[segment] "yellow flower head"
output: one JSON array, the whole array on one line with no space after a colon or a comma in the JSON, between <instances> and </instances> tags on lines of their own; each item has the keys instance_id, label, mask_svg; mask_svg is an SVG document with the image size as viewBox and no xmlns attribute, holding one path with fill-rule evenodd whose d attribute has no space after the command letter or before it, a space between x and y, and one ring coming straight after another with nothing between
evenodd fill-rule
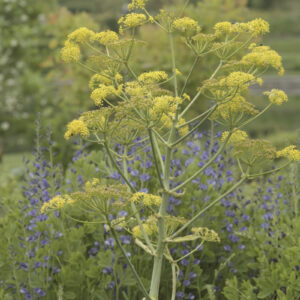
<instances>
[{"instance_id":1,"label":"yellow flower head","mask_svg":"<svg viewBox=\"0 0 300 300\"><path fill-rule=\"evenodd\" d=\"M251 83L255 81L255 77L251 74L246 73L238 71L237 72L233 72L231 73L226 77L220 80L220 85L226 87L236 87L241 91L243 91L247 89Z\"/></svg>"},{"instance_id":2,"label":"yellow flower head","mask_svg":"<svg viewBox=\"0 0 300 300\"><path fill-rule=\"evenodd\" d=\"M111 85L112 83L111 79L109 77L106 73L107 72L103 72L103 74L94 74L91 78L89 83L89 87L92 91L100 86L100 84Z\"/></svg>"},{"instance_id":3,"label":"yellow flower head","mask_svg":"<svg viewBox=\"0 0 300 300\"><path fill-rule=\"evenodd\" d=\"M246 102L245 98L238 94L234 97L234 98L227 102L220 104L212 115L212 117L211 118L215 120L219 117L223 118L225 120L234 120L237 116L239 114L243 114L254 115L258 113L258 112L254 107L254 105L248 102Z\"/></svg>"},{"instance_id":4,"label":"yellow flower head","mask_svg":"<svg viewBox=\"0 0 300 300\"><path fill-rule=\"evenodd\" d=\"M94 101L95 105L100 106L103 104L103 100L104 100L108 97L114 95L119 95L123 86L120 85L117 91L114 87L115 86L109 85L109 86L102 84L100 84L99 87L94 90L93 91L90 97Z\"/></svg>"},{"instance_id":5,"label":"yellow flower head","mask_svg":"<svg viewBox=\"0 0 300 300\"><path fill-rule=\"evenodd\" d=\"M146 22L147 18L145 14L130 13L119 19L118 23L120 26L120 33L122 33L124 29L132 28L137 27L142 25Z\"/></svg>"},{"instance_id":6,"label":"yellow flower head","mask_svg":"<svg viewBox=\"0 0 300 300\"><path fill-rule=\"evenodd\" d=\"M140 204L141 203L145 206L151 206L153 205L158 206L160 205L162 200L160 196L149 194L142 192L136 192L138 193L134 193L132 197L131 196L130 201L136 204Z\"/></svg>"},{"instance_id":7,"label":"yellow flower head","mask_svg":"<svg viewBox=\"0 0 300 300\"><path fill-rule=\"evenodd\" d=\"M138 80L143 83L146 84L153 84L158 83L167 79L168 77L168 75L163 71L153 71L149 72L146 72L139 75Z\"/></svg>"},{"instance_id":8,"label":"yellow flower head","mask_svg":"<svg viewBox=\"0 0 300 300\"><path fill-rule=\"evenodd\" d=\"M195 227L197 228L192 228L192 232L196 235L198 235L202 240L210 242L220 242L220 239L217 233L213 230L211 230L205 227Z\"/></svg>"},{"instance_id":9,"label":"yellow flower head","mask_svg":"<svg viewBox=\"0 0 300 300\"><path fill-rule=\"evenodd\" d=\"M95 33L91 30L85 27L83 27L76 29L76 30L68 35L68 39L69 41L78 43L82 44L94 38Z\"/></svg>"},{"instance_id":10,"label":"yellow flower head","mask_svg":"<svg viewBox=\"0 0 300 300\"><path fill-rule=\"evenodd\" d=\"M176 110L177 105L181 104L182 103L182 99L178 97L174 97L166 95L162 96L159 96L154 98L153 101L153 105L151 111L150 109L150 113L151 117L156 118L160 116L162 116L162 114L170 114L175 112Z\"/></svg>"},{"instance_id":11,"label":"yellow flower head","mask_svg":"<svg viewBox=\"0 0 300 300\"><path fill-rule=\"evenodd\" d=\"M135 238L139 238L141 239L143 238L143 234L142 233L139 225L136 226L132 228L132 233ZM153 226L152 226L148 224L144 223L143 226L144 229L147 235L150 236L156 231L152 230L154 229Z\"/></svg>"},{"instance_id":12,"label":"yellow flower head","mask_svg":"<svg viewBox=\"0 0 300 300\"><path fill-rule=\"evenodd\" d=\"M225 21L226 22L220 22L215 24L214 27L215 33L216 35L220 35L226 33L224 34L229 34L231 33L233 29L233 25L229 22Z\"/></svg>"},{"instance_id":13,"label":"yellow flower head","mask_svg":"<svg viewBox=\"0 0 300 300\"><path fill-rule=\"evenodd\" d=\"M43 213L48 209L60 209L64 207L65 205L74 203L74 201L71 197L67 195L63 196L59 195L54 196L49 202L44 202L44 203L41 208L41 213Z\"/></svg>"},{"instance_id":14,"label":"yellow flower head","mask_svg":"<svg viewBox=\"0 0 300 300\"><path fill-rule=\"evenodd\" d=\"M88 181L85 183L85 187L86 191L88 189L90 189L98 185L99 185L100 181L98 178L93 178L92 181Z\"/></svg>"},{"instance_id":15,"label":"yellow flower head","mask_svg":"<svg viewBox=\"0 0 300 300\"><path fill-rule=\"evenodd\" d=\"M279 159L279 157L284 157L290 160L291 161L300 161L300 151L296 149L296 146L292 145L289 146L280 151L277 151L276 155Z\"/></svg>"},{"instance_id":16,"label":"yellow flower head","mask_svg":"<svg viewBox=\"0 0 300 300\"><path fill-rule=\"evenodd\" d=\"M270 102L276 105L280 105L284 102L287 102L288 100L288 98L285 92L281 90L277 89L273 89L270 91L264 92L264 95L267 95L269 98Z\"/></svg>"},{"instance_id":17,"label":"yellow flower head","mask_svg":"<svg viewBox=\"0 0 300 300\"><path fill-rule=\"evenodd\" d=\"M249 30L255 37L263 35L269 32L269 23L266 21L260 18L253 20L247 23Z\"/></svg>"},{"instance_id":18,"label":"yellow flower head","mask_svg":"<svg viewBox=\"0 0 300 300\"><path fill-rule=\"evenodd\" d=\"M243 141L249 138L246 132L241 130L237 130L233 132L229 139L229 142L235 144ZM223 133L221 139L224 142L226 140L230 132L226 131L224 132Z\"/></svg>"},{"instance_id":19,"label":"yellow flower head","mask_svg":"<svg viewBox=\"0 0 300 300\"><path fill-rule=\"evenodd\" d=\"M132 0L130 4L128 4L128 7L129 11L136 9L144 9L146 4L149 1L147 0Z\"/></svg>"},{"instance_id":20,"label":"yellow flower head","mask_svg":"<svg viewBox=\"0 0 300 300\"><path fill-rule=\"evenodd\" d=\"M179 127L178 132L180 136L184 136L189 133L189 126L187 125L182 127L181 125L182 125L187 122L186 121L184 118L180 118L178 121L178 125L180 128Z\"/></svg>"},{"instance_id":21,"label":"yellow flower head","mask_svg":"<svg viewBox=\"0 0 300 300\"><path fill-rule=\"evenodd\" d=\"M282 65L282 59L280 55L275 51L271 50L269 46L261 46L255 47L254 44L251 48L252 52L247 54L243 57L241 61L244 63L249 64L261 69L264 69L268 67L272 67L277 70L279 75L281 75L284 73L284 69Z\"/></svg>"},{"instance_id":22,"label":"yellow flower head","mask_svg":"<svg viewBox=\"0 0 300 300\"><path fill-rule=\"evenodd\" d=\"M67 140L72 136L79 135L83 138L88 138L90 134L90 133L85 123L81 120L74 120L67 125L67 130L64 136Z\"/></svg>"},{"instance_id":23,"label":"yellow flower head","mask_svg":"<svg viewBox=\"0 0 300 300\"><path fill-rule=\"evenodd\" d=\"M80 50L79 46L73 43L67 42L61 51L61 57L63 61L67 63L80 61L79 60L80 58Z\"/></svg>"},{"instance_id":24,"label":"yellow flower head","mask_svg":"<svg viewBox=\"0 0 300 300\"><path fill-rule=\"evenodd\" d=\"M174 29L180 32L189 36L191 36L197 34L201 29L199 25L198 26L198 22L188 17L182 17L184 18L177 19L174 21L172 25Z\"/></svg>"},{"instance_id":25,"label":"yellow flower head","mask_svg":"<svg viewBox=\"0 0 300 300\"><path fill-rule=\"evenodd\" d=\"M105 46L111 45L119 40L119 37L117 33L113 31L109 30L101 32L100 33L96 33L91 40L92 42L97 41L101 44Z\"/></svg>"}]
</instances>

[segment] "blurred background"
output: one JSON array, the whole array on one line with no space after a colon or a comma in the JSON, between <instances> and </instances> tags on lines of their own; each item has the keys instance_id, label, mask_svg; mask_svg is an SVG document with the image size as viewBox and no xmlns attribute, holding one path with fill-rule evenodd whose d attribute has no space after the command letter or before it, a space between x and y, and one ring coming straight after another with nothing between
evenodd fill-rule
<instances>
[{"instance_id":1,"label":"blurred background","mask_svg":"<svg viewBox=\"0 0 300 300\"><path fill-rule=\"evenodd\" d=\"M35 132L35 121L40 111L43 126L52 128L53 136L58 153L58 160L67 162L73 146L63 141L63 134L66 124L80 113L90 107L88 83L91 74L77 66L66 65L61 62L59 53L67 34L79 27L84 26L94 30L112 29L117 31L117 21L127 10L128 0L50 0L46 1L26 0L0 0L0 161L1 179L20 165L23 154L32 151ZM269 45L281 55L286 72L282 78L271 72L265 75L263 89L256 88L251 91L251 100L259 107L263 107L265 103L260 95L261 91L273 88L280 88L286 91L289 96L289 103L279 107L275 107L248 128L253 137L268 137L277 147L299 141L300 115L300 0L191 0L186 10L185 14L198 20L204 32L216 22L224 20L233 21L246 21L260 16L270 22L271 32L264 40L264 44ZM151 26L145 26L139 31L140 39L152 42L146 45L151 54L143 57L143 51L136 53L136 60L142 71L156 68L165 69L169 62L167 47L164 47L164 38L161 32ZM150 0L147 8L154 13L163 7L175 10L183 6L183 0ZM180 66L181 72L187 70L192 62L189 51L182 47ZM205 71L195 75L187 90L195 91Z\"/></svg>"}]
</instances>

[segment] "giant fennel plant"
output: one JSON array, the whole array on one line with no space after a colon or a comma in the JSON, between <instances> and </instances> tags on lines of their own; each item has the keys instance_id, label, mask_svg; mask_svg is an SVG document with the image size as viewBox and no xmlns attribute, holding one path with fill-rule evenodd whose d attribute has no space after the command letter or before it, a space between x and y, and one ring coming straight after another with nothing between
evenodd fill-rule
<instances>
[{"instance_id":1,"label":"giant fennel plant","mask_svg":"<svg viewBox=\"0 0 300 300\"><path fill-rule=\"evenodd\" d=\"M157 16L151 16L146 7L146 0L132 0L128 7L130 12L119 20L119 33L108 30L96 33L86 28L80 28L69 34L61 55L65 63L76 63L94 73L90 81L91 97L96 108L83 114L68 124L65 139L79 135L83 139L100 145L107 156L107 165L114 168L123 180L123 185L111 185L107 179L96 179L86 183L84 190L68 195L58 195L43 205L42 210L55 209L70 205L78 205L90 211L97 212L113 235L135 277L140 290L145 299L158 300L159 296L162 268L165 263L170 264L172 285L171 299L175 299L179 267L178 262L193 253L205 242L221 242L216 232L205 227L195 227L194 222L207 210L218 203L247 180L276 171L292 161L300 161L300 152L292 145L278 152L267 140L251 139L243 129L248 124L263 114L273 105L280 105L289 100L283 91L275 89L264 92L270 101L261 112L246 100L248 88L255 84L262 84L261 75L271 67L281 75L284 71L280 55L269 47L260 45L261 37L270 31L267 21L258 19L245 23L220 22L215 25L210 33L201 33L201 27L197 21L182 15L176 16L162 10ZM168 197L178 197L184 200L185 192L191 182L216 160L228 145L231 145L239 169L240 177L235 184L228 187L217 197L209 202L205 208L196 212L188 221L183 217L176 217L167 214ZM172 157L178 146L197 131L208 119L219 124L223 127L222 143L217 151L188 178L173 178L171 167ZM137 35L139 27L148 23L158 26L164 33L170 44L170 70L153 70L140 74L135 73L133 51L141 43ZM156 171L156 178L152 179L152 191L146 192L131 182L128 173L128 162L139 154L132 150L137 144L145 147L150 147ZM120 242L116 230L120 226L133 235L136 244L153 257L153 265L150 288L140 277ZM186 94L185 89L193 72L201 72L196 62L205 60L208 55L214 55L219 62L214 72L203 81L193 95ZM196 60L188 74L182 74L176 63L176 56L180 55L174 48L174 38L179 36ZM168 248L179 243L200 240L200 245L182 257L175 259ZM193 117L188 117L199 101L204 98L209 99L211 104L207 110ZM270 162L279 158L284 158L288 161L277 168L271 168ZM126 207L129 213L127 217L113 218L120 209ZM178 76L184 76L183 86L178 85Z\"/></svg>"}]
</instances>

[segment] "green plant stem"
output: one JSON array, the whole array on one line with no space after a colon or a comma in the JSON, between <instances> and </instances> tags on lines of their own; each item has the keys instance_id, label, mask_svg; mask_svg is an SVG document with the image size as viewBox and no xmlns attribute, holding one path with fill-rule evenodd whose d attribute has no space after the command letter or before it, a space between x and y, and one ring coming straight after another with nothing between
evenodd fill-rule
<instances>
[{"instance_id":1,"label":"green plant stem","mask_svg":"<svg viewBox=\"0 0 300 300\"><path fill-rule=\"evenodd\" d=\"M210 208L220 201L223 198L240 186L247 178L247 176L243 176L239 181L216 199L213 201L207 206L199 212L191 219L186 223L179 229L174 233L171 235L170 239L174 238L183 231L196 221L200 216Z\"/></svg>"},{"instance_id":2,"label":"green plant stem","mask_svg":"<svg viewBox=\"0 0 300 300\"><path fill-rule=\"evenodd\" d=\"M188 137L202 125L209 117L215 110L217 107L217 105L213 107L215 108L209 112L195 127L190 130L187 134L180 138L172 144L172 147L175 146L180 143Z\"/></svg>"},{"instance_id":3,"label":"green plant stem","mask_svg":"<svg viewBox=\"0 0 300 300\"><path fill-rule=\"evenodd\" d=\"M158 238L156 251L156 255L154 259L152 274L150 289L150 293L151 300L158 300L159 296L159 292L161 276L165 245L165 238L166 234L165 225L166 210L169 193L166 189L169 189L170 181L170 168L172 152L172 147L170 147L174 139L176 131L176 127L178 120L178 107L177 105L175 115L170 132L166 148L166 154L165 158L163 183L165 188L163 192L162 198L162 202L159 209L158 218ZM174 73L174 92L177 97L178 95L177 83L176 72L176 66L174 49L173 38L172 33L169 32L169 39L171 51L172 61L172 69Z\"/></svg>"},{"instance_id":4,"label":"green plant stem","mask_svg":"<svg viewBox=\"0 0 300 300\"><path fill-rule=\"evenodd\" d=\"M161 172L159 168L158 163L156 152L156 146L154 140L153 134L151 129L148 129L149 138L150 138L151 147L153 155L154 162L158 178L162 189L164 189L164 184L161 177ZM159 156L161 157L160 154Z\"/></svg>"},{"instance_id":5,"label":"green plant stem","mask_svg":"<svg viewBox=\"0 0 300 300\"><path fill-rule=\"evenodd\" d=\"M104 146L106 150L111 161L111 162L121 176L123 178L127 185L130 189L132 192L136 192L135 188L133 187L127 178L122 171L118 165L115 161L109 148L107 142L104 142Z\"/></svg>"},{"instance_id":6,"label":"green plant stem","mask_svg":"<svg viewBox=\"0 0 300 300\"><path fill-rule=\"evenodd\" d=\"M174 77L173 86L174 84L174 91L176 98L178 95L178 89L177 82L176 67L175 58L174 45L173 36L171 32L169 32L169 40L171 52L172 62L172 70Z\"/></svg>"},{"instance_id":7,"label":"green plant stem","mask_svg":"<svg viewBox=\"0 0 300 300\"><path fill-rule=\"evenodd\" d=\"M269 103L263 110L253 117L249 119L243 123L239 126L238 127L239 129L245 126L256 119L268 110L272 105L272 103Z\"/></svg>"},{"instance_id":8,"label":"green plant stem","mask_svg":"<svg viewBox=\"0 0 300 300\"><path fill-rule=\"evenodd\" d=\"M138 211L135 204L132 202L131 201L131 206L133 213L135 216L138 223L143 236L145 240L147 245L152 252L153 254L155 251L145 230ZM126 158L128 151L127 146L125 146L124 151L123 164L124 176L128 181L128 177L127 162Z\"/></svg>"},{"instance_id":9,"label":"green plant stem","mask_svg":"<svg viewBox=\"0 0 300 300\"><path fill-rule=\"evenodd\" d=\"M174 261L176 262L176 263L180 261L189 256L199 249L203 244L204 243L203 240L200 244L191 251L185 255Z\"/></svg>"},{"instance_id":10,"label":"green plant stem","mask_svg":"<svg viewBox=\"0 0 300 300\"><path fill-rule=\"evenodd\" d=\"M288 164L289 166L291 162L289 161L288 163L280 167L273 170L268 171L260 173L254 174L249 174L248 177L250 179L257 177L258 177L269 174L276 172L288 166Z\"/></svg>"},{"instance_id":11,"label":"green plant stem","mask_svg":"<svg viewBox=\"0 0 300 300\"><path fill-rule=\"evenodd\" d=\"M181 128L190 124L196 121L204 116L210 112L210 111L215 109L215 107L219 104L216 104L214 105L204 112L196 117L184 123L179 125L178 127L177 125L177 128Z\"/></svg>"},{"instance_id":12,"label":"green plant stem","mask_svg":"<svg viewBox=\"0 0 300 300\"><path fill-rule=\"evenodd\" d=\"M176 283L177 285L176 273L175 264L173 263L171 264L172 272L172 291L171 300L175 300L176 294Z\"/></svg>"},{"instance_id":13,"label":"green plant stem","mask_svg":"<svg viewBox=\"0 0 300 300\"><path fill-rule=\"evenodd\" d=\"M128 264L132 271L140 288L140 289L146 298L146 299L151 300L151 299L147 291L135 269L133 265L128 257L126 252L121 243L114 229L111 224L109 219L107 215L106 217L108 225L109 224L112 234L115 239L117 244L121 251Z\"/></svg>"},{"instance_id":14,"label":"green plant stem","mask_svg":"<svg viewBox=\"0 0 300 300\"><path fill-rule=\"evenodd\" d=\"M223 150L225 147L232 133L233 132L230 132L220 148L219 149L211 159L202 167L187 179L182 183L171 190L171 192L175 192L183 187L196 177L212 163Z\"/></svg>"},{"instance_id":15,"label":"green plant stem","mask_svg":"<svg viewBox=\"0 0 300 300\"><path fill-rule=\"evenodd\" d=\"M185 90L187 84L196 66L198 62L200 57L198 56L197 55L194 61L190 71L188 75L185 80L184 85L181 91L180 96L180 98L183 94Z\"/></svg>"},{"instance_id":16,"label":"green plant stem","mask_svg":"<svg viewBox=\"0 0 300 300\"><path fill-rule=\"evenodd\" d=\"M201 87L194 97L186 107L181 113L179 116L179 118L182 118L187 112L195 102L197 100L200 95L202 91ZM209 80L213 79L221 68L223 64L223 62L224 61L220 60L219 64L211 76L210 76Z\"/></svg>"}]
</instances>

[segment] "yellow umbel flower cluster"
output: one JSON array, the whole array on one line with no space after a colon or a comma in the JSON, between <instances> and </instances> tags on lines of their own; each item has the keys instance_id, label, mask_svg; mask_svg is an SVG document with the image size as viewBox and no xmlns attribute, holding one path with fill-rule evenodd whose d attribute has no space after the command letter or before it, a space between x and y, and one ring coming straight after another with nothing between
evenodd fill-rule
<instances>
[{"instance_id":1,"label":"yellow umbel flower cluster","mask_svg":"<svg viewBox=\"0 0 300 300\"><path fill-rule=\"evenodd\" d=\"M249 30L255 37L269 33L269 23L264 20L260 18L253 20L247 23Z\"/></svg>"},{"instance_id":2,"label":"yellow umbel flower cluster","mask_svg":"<svg viewBox=\"0 0 300 300\"><path fill-rule=\"evenodd\" d=\"M199 236L202 240L210 242L220 242L220 239L217 233L213 230L211 230L205 227L195 227L190 230L194 233L192 234Z\"/></svg>"},{"instance_id":3,"label":"yellow umbel flower cluster","mask_svg":"<svg viewBox=\"0 0 300 300\"><path fill-rule=\"evenodd\" d=\"M269 23L264 20L260 18L259 18L246 23L237 23L233 24L229 22L220 22L214 25L215 35L219 36L223 34L230 34L247 33L247 32L253 35L253 37L261 36L269 32Z\"/></svg>"},{"instance_id":4,"label":"yellow umbel flower cluster","mask_svg":"<svg viewBox=\"0 0 300 300\"><path fill-rule=\"evenodd\" d=\"M276 158L276 149L272 146L270 142L266 140L254 139L245 139L240 142L235 144L234 145L236 152L233 154L238 157L239 157L250 164L251 165L267 160L272 160Z\"/></svg>"},{"instance_id":5,"label":"yellow umbel flower cluster","mask_svg":"<svg viewBox=\"0 0 300 300\"><path fill-rule=\"evenodd\" d=\"M138 76L138 80L143 83L146 84L153 84L158 83L160 82L168 79L168 75L163 71L152 71L148 72L145 72Z\"/></svg>"},{"instance_id":6,"label":"yellow umbel flower cluster","mask_svg":"<svg viewBox=\"0 0 300 300\"><path fill-rule=\"evenodd\" d=\"M257 114L258 112L259 111L254 108L254 105L246 101L245 98L238 94L234 98L227 102L219 105L213 114L212 113L211 119L215 120L219 117L220 117L224 120L233 122L240 114L253 115Z\"/></svg>"},{"instance_id":7,"label":"yellow umbel flower cluster","mask_svg":"<svg viewBox=\"0 0 300 300\"><path fill-rule=\"evenodd\" d=\"M288 102L288 98L285 92L281 90L277 89L271 89L273 90L264 92L264 95L267 95L271 103L275 104L276 105L280 105L284 102Z\"/></svg>"},{"instance_id":8,"label":"yellow umbel flower cluster","mask_svg":"<svg viewBox=\"0 0 300 300\"><path fill-rule=\"evenodd\" d=\"M229 34L233 32L233 24L229 23L231 22L224 21L226 22L219 22L214 25L215 34L218 35L225 34Z\"/></svg>"},{"instance_id":9,"label":"yellow umbel flower cluster","mask_svg":"<svg viewBox=\"0 0 300 300\"><path fill-rule=\"evenodd\" d=\"M82 120L74 120L67 125L67 130L64 136L67 140L72 136L79 135L83 138L88 138L90 134L89 130L86 125Z\"/></svg>"},{"instance_id":10,"label":"yellow umbel flower cluster","mask_svg":"<svg viewBox=\"0 0 300 300\"><path fill-rule=\"evenodd\" d=\"M178 130L178 132L180 136L184 136L188 134L189 130L189 126L187 125L182 127L183 124L187 122L186 121L184 118L180 118L178 121L178 127L181 127Z\"/></svg>"},{"instance_id":11,"label":"yellow umbel flower cluster","mask_svg":"<svg viewBox=\"0 0 300 300\"><path fill-rule=\"evenodd\" d=\"M130 13L119 19L118 23L120 26L120 33L122 34L125 29L134 28L143 25L147 20L147 19L146 15L142 14L132 13Z\"/></svg>"},{"instance_id":12,"label":"yellow umbel flower cluster","mask_svg":"<svg viewBox=\"0 0 300 300\"><path fill-rule=\"evenodd\" d=\"M282 75L284 73L284 69L282 65L282 59L280 55L275 51L271 50L269 46L261 46L255 47L255 44L251 44L249 49L252 49L252 52L245 55L241 60L242 63L249 64L250 66L254 66L259 69L265 69L269 67L273 67L276 71L277 70L279 75Z\"/></svg>"},{"instance_id":13,"label":"yellow umbel flower cluster","mask_svg":"<svg viewBox=\"0 0 300 300\"><path fill-rule=\"evenodd\" d=\"M295 145L291 145L279 151L277 151L276 155L279 159L279 157L284 157L291 161L300 161L300 151L296 149L296 147Z\"/></svg>"},{"instance_id":14,"label":"yellow umbel flower cluster","mask_svg":"<svg viewBox=\"0 0 300 300\"><path fill-rule=\"evenodd\" d=\"M83 121L89 129L97 131L104 132L106 128L106 117L108 117L109 113L107 110L110 108L105 108L104 110L103 108L100 110L96 110L85 112L81 115L79 119Z\"/></svg>"},{"instance_id":15,"label":"yellow umbel flower cluster","mask_svg":"<svg viewBox=\"0 0 300 300\"><path fill-rule=\"evenodd\" d=\"M189 36L195 35L195 34L199 33L201 29L199 25L198 26L198 22L188 17L184 17L175 20L172 25L173 29L174 29L180 32Z\"/></svg>"},{"instance_id":16,"label":"yellow umbel flower cluster","mask_svg":"<svg viewBox=\"0 0 300 300\"><path fill-rule=\"evenodd\" d=\"M68 204L72 204L75 202L70 196L66 195L64 196L58 195L54 197L48 202L44 202L44 203L41 208L41 213L43 213L48 209L60 209L64 207L64 206Z\"/></svg>"},{"instance_id":17,"label":"yellow umbel flower cluster","mask_svg":"<svg viewBox=\"0 0 300 300\"><path fill-rule=\"evenodd\" d=\"M227 77L221 79L220 81L220 85L226 87L234 87L238 88L239 91L243 91L247 90L250 84L256 81L257 83L257 79L251 74L249 74L244 72L236 71L238 72L234 72L230 73Z\"/></svg>"},{"instance_id":18,"label":"yellow umbel flower cluster","mask_svg":"<svg viewBox=\"0 0 300 300\"><path fill-rule=\"evenodd\" d=\"M111 80L106 72L103 72L103 74L94 74L91 78L89 82L89 87L92 91L93 90L99 87L101 83L105 84L106 85L110 85L112 84L112 80Z\"/></svg>"},{"instance_id":19,"label":"yellow umbel flower cluster","mask_svg":"<svg viewBox=\"0 0 300 300\"><path fill-rule=\"evenodd\" d=\"M79 61L81 55L79 46L77 44L73 43L67 41L61 51L61 57L64 62L68 63L75 62Z\"/></svg>"},{"instance_id":20,"label":"yellow umbel flower cluster","mask_svg":"<svg viewBox=\"0 0 300 300\"><path fill-rule=\"evenodd\" d=\"M151 117L156 118L161 117L163 113L164 114L167 114L172 115L176 110L177 105L179 105L183 102L181 98L165 95L163 96L155 97L153 100L153 106L150 112Z\"/></svg>"},{"instance_id":21,"label":"yellow umbel flower cluster","mask_svg":"<svg viewBox=\"0 0 300 300\"><path fill-rule=\"evenodd\" d=\"M132 197L131 196L130 201L136 204L141 204L141 203L145 206L151 206L153 205L158 206L160 205L162 200L160 196L153 195L142 192L136 192L138 193L134 193Z\"/></svg>"},{"instance_id":22,"label":"yellow umbel flower cluster","mask_svg":"<svg viewBox=\"0 0 300 300\"><path fill-rule=\"evenodd\" d=\"M146 87L141 85L139 82L135 81L130 81L132 82L127 82L125 85L125 92L132 98L138 98L142 99L146 95L148 91Z\"/></svg>"},{"instance_id":23,"label":"yellow umbel flower cluster","mask_svg":"<svg viewBox=\"0 0 300 300\"><path fill-rule=\"evenodd\" d=\"M80 43L78 44L83 44L91 39L95 36L95 32L85 27L81 27L76 30L68 35L68 40L71 42Z\"/></svg>"},{"instance_id":24,"label":"yellow umbel flower cluster","mask_svg":"<svg viewBox=\"0 0 300 300\"><path fill-rule=\"evenodd\" d=\"M119 85L118 89L111 85L108 86L103 84L100 84L98 88L95 89L92 93L90 97L94 101L95 105L100 106L102 105L104 100L110 96L116 95L117 96L121 94L122 90L122 85Z\"/></svg>"},{"instance_id":25,"label":"yellow umbel flower cluster","mask_svg":"<svg viewBox=\"0 0 300 300\"><path fill-rule=\"evenodd\" d=\"M241 130L235 130L231 135L229 139L229 142L234 144L237 143L241 142L249 138L246 132ZM222 134L221 140L224 142L227 138L229 134L229 132L228 131L224 131Z\"/></svg>"},{"instance_id":26,"label":"yellow umbel flower cluster","mask_svg":"<svg viewBox=\"0 0 300 300\"><path fill-rule=\"evenodd\" d=\"M146 4L149 1L147 0L132 0L130 4L128 4L128 10L130 11L136 9L144 9Z\"/></svg>"},{"instance_id":27,"label":"yellow umbel flower cluster","mask_svg":"<svg viewBox=\"0 0 300 300\"><path fill-rule=\"evenodd\" d=\"M150 236L155 233L158 231L156 230L158 229L154 228L153 224L149 224L145 223L143 224L143 228L147 235ZM136 226L132 228L132 233L133 237L142 239L143 237L143 235L141 229L139 225Z\"/></svg>"},{"instance_id":28,"label":"yellow umbel flower cluster","mask_svg":"<svg viewBox=\"0 0 300 300\"><path fill-rule=\"evenodd\" d=\"M85 183L85 187L86 191L88 189L90 189L100 184L100 180L97 178L93 178L92 181L88 181Z\"/></svg>"},{"instance_id":29,"label":"yellow umbel flower cluster","mask_svg":"<svg viewBox=\"0 0 300 300\"><path fill-rule=\"evenodd\" d=\"M117 33L113 31L109 30L107 30L102 32L101 32L94 35L91 40L93 42L97 41L101 44L105 46L107 46L117 42L119 39L119 37Z\"/></svg>"}]
</instances>

